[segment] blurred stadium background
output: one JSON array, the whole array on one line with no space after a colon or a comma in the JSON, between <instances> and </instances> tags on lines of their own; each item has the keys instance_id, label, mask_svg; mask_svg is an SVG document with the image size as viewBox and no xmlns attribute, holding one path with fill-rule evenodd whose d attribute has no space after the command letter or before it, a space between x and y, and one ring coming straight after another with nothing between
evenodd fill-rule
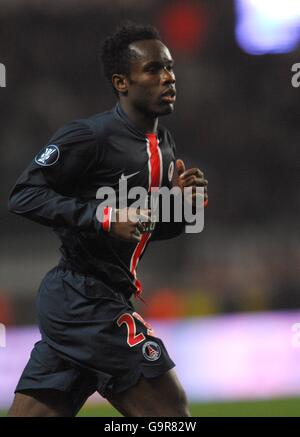
<instances>
[{"instance_id":1,"label":"blurred stadium background","mask_svg":"<svg viewBox=\"0 0 300 437\"><path fill-rule=\"evenodd\" d=\"M209 206L205 215L205 229L200 235L185 235L173 241L153 243L138 268L148 306L137 304L137 309L146 320L150 320L167 345L191 401L193 415L300 415L300 351L295 324L300 322L300 259L299 212L300 208L299 165L299 144L300 90L291 86L292 65L300 61L300 0L112 0L43 0L0 0L0 62L7 67L7 87L0 89L1 176L0 195L1 242L0 261L0 322L7 327L6 347L0 342L0 409L4 415L12 399L14 387L36 338L35 295L42 276L58 261L58 243L50 230L9 214L6 207L9 192L19 174L57 128L70 120L106 110L114 105L114 98L98 64L99 43L123 18L156 25L175 58L178 94L175 114L160 121L171 130L176 141L178 154L189 165L199 165L209 180ZM88 415L109 415L116 414L98 396L93 398L81 414Z\"/></svg>"}]
</instances>

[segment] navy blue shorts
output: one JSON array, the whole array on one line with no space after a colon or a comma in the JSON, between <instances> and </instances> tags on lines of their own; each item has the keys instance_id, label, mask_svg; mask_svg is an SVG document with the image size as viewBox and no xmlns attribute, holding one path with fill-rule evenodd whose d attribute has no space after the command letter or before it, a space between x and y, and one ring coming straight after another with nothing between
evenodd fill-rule
<instances>
[{"instance_id":1,"label":"navy blue shorts","mask_svg":"<svg viewBox=\"0 0 300 437\"><path fill-rule=\"evenodd\" d=\"M78 410L90 395L96 391L105 397L110 394L122 392L136 384L141 375L147 378L152 378L163 374L174 366L162 341L153 335L151 327L136 313L132 304L122 293L115 292L93 277L79 274L56 266L46 275L41 284L37 299L38 317L42 340L35 344L28 363L25 368L16 389L16 393L37 389L53 389L65 392L73 402L74 411Z\"/></svg>"}]
</instances>

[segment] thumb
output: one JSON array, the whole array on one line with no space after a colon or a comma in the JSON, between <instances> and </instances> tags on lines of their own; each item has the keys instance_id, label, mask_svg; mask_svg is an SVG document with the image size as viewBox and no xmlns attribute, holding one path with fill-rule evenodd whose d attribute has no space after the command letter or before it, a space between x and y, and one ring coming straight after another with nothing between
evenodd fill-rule
<instances>
[{"instance_id":1,"label":"thumb","mask_svg":"<svg viewBox=\"0 0 300 437\"><path fill-rule=\"evenodd\" d=\"M179 176L183 173L185 172L185 165L183 161L179 159L177 159L176 162L176 168Z\"/></svg>"}]
</instances>

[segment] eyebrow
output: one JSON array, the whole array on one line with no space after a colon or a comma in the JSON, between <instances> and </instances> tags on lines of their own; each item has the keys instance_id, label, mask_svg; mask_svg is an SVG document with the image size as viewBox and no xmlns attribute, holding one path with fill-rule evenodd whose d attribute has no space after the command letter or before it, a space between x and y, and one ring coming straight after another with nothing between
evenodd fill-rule
<instances>
[{"instance_id":1,"label":"eyebrow","mask_svg":"<svg viewBox=\"0 0 300 437\"><path fill-rule=\"evenodd\" d=\"M146 69L152 67L156 67L160 68L164 66L165 65L174 66L174 61L173 59L169 59L165 61L150 61L144 65L143 69Z\"/></svg>"}]
</instances>

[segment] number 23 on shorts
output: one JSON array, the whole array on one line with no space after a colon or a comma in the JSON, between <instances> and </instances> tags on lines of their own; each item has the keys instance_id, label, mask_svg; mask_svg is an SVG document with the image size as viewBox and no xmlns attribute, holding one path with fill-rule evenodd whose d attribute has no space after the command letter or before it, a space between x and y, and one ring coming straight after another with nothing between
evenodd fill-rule
<instances>
[{"instance_id":1,"label":"number 23 on shorts","mask_svg":"<svg viewBox=\"0 0 300 437\"><path fill-rule=\"evenodd\" d=\"M135 318L144 324L147 329L147 334L153 336L154 332L150 324L144 321L144 319L137 313L135 312L131 314L129 313L125 313L120 316L117 321L118 326L121 327L121 325L126 324L127 330L127 344L131 347L136 346L142 342L146 339L145 335L142 333L136 334L136 323Z\"/></svg>"}]
</instances>

